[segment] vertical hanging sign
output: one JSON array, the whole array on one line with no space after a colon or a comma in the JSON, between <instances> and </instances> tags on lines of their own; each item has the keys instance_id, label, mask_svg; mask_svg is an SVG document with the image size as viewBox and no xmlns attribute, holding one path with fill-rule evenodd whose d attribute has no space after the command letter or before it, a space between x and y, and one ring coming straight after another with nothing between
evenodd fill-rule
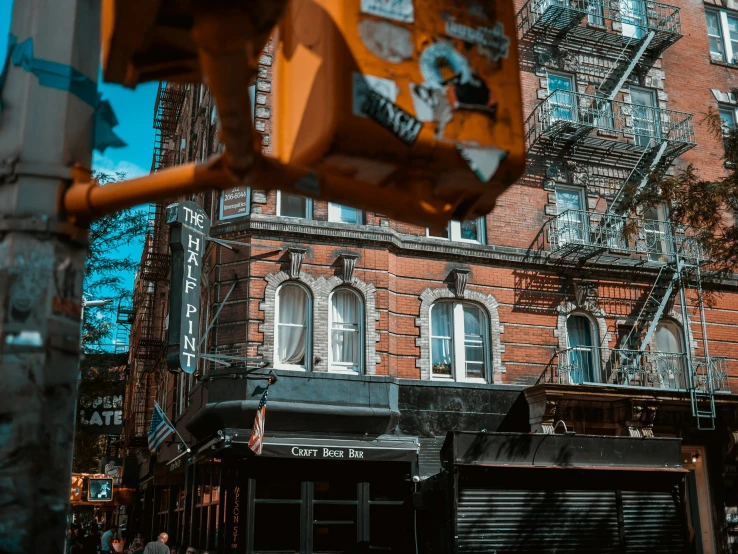
<instances>
[{"instance_id":1,"label":"vertical hanging sign","mask_svg":"<svg viewBox=\"0 0 738 554\"><path fill-rule=\"evenodd\" d=\"M172 253L172 267L170 289L170 303L167 356L167 366L170 371L177 371L181 369L187 373L194 373L197 366L196 360L199 341L200 281L202 270L202 259L205 248L205 242L210 229L210 220L203 209L194 202L186 201L167 206L166 221L171 227L170 246Z\"/></svg>"}]
</instances>

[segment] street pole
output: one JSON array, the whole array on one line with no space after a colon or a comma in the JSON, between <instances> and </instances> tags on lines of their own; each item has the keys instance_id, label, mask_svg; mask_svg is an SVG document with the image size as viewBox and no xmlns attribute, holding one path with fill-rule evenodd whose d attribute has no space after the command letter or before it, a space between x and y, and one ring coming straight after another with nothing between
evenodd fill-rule
<instances>
[{"instance_id":1,"label":"street pole","mask_svg":"<svg viewBox=\"0 0 738 554\"><path fill-rule=\"evenodd\" d=\"M63 191L71 184L73 163L90 168L94 109L79 97L80 74L71 73L75 85L66 87L64 68L71 68L96 83L98 74L100 50L100 0L14 0L11 31L19 43L32 38L33 58L60 65L28 63L9 67L1 98L0 125L0 381L3 387L0 420L0 553L62 553L71 486L71 465L74 440L83 271L86 252L86 232L69 224L60 213ZM48 70L61 72L48 80Z\"/></svg>"}]
</instances>

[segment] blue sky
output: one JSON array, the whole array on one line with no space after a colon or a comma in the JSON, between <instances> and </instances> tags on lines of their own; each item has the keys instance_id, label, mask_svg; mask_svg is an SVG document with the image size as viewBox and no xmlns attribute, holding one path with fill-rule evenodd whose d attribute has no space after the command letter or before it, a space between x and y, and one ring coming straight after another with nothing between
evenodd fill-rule
<instances>
[{"instance_id":1,"label":"blue sky","mask_svg":"<svg viewBox=\"0 0 738 554\"><path fill-rule=\"evenodd\" d=\"M155 99L158 83L150 83L140 86L133 90L117 85L104 83L100 77L98 86L104 98L111 102L119 121L116 132L128 145L124 148L108 148L104 154L95 153L93 159L93 169L110 172L125 171L129 178L148 174L151 164L154 139L154 132L152 124ZM13 0L0 0L0 60L4 60L7 48L7 42L5 38L10 30L10 24ZM118 255L132 255L135 260L139 259L143 244L142 240L139 244L132 244L124 251L119 251ZM132 290L134 274L122 275L128 288ZM112 311L108 317L115 317Z\"/></svg>"}]
</instances>

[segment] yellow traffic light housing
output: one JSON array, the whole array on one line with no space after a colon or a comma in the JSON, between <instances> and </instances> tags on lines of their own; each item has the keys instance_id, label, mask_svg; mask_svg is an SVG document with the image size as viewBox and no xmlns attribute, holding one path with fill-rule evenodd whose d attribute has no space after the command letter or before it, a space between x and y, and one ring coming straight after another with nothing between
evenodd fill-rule
<instances>
[{"instance_id":1,"label":"yellow traffic light housing","mask_svg":"<svg viewBox=\"0 0 738 554\"><path fill-rule=\"evenodd\" d=\"M281 188L391 216L398 219L437 228L451 219L471 218L490 212L498 195L521 175L524 168L524 140L513 0L250 0L165 2L161 0L103 0L103 59L105 79L132 87L149 80L207 83L221 117L219 133L226 153L203 164L190 164L163 170L154 175L100 187L86 180L76 181L63 198L67 213L83 218L146 202L211 188L226 189L247 184L262 189ZM260 156L260 138L252 126L248 88L255 77L258 55L280 17L276 36L278 47L274 68L271 141L274 157Z\"/></svg>"},{"instance_id":2,"label":"yellow traffic light housing","mask_svg":"<svg viewBox=\"0 0 738 554\"><path fill-rule=\"evenodd\" d=\"M323 175L341 175L353 183L340 200L402 219L436 225L451 218L469 218L490 212L498 195L522 174L526 161L513 2L508 0L465 2L448 0L292 0L280 24L273 85L272 154L285 165L310 168ZM403 204L403 213L398 213L393 198L410 193L415 199L414 205Z\"/></svg>"}]
</instances>

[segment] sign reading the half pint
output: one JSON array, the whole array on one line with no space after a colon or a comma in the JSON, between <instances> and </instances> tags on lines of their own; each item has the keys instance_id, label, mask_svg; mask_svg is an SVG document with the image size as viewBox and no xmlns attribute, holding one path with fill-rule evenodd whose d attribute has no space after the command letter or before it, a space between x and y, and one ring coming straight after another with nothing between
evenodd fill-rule
<instances>
[{"instance_id":1,"label":"sign reading the half pint","mask_svg":"<svg viewBox=\"0 0 738 554\"><path fill-rule=\"evenodd\" d=\"M192 374L196 369L196 359L200 336L199 314L200 308L200 281L202 270L202 259L205 248L205 241L210 229L210 219L199 205L190 200L167 206L166 221L171 227L170 246L172 253L172 265L167 356L167 366L170 371L182 370Z\"/></svg>"}]
</instances>

